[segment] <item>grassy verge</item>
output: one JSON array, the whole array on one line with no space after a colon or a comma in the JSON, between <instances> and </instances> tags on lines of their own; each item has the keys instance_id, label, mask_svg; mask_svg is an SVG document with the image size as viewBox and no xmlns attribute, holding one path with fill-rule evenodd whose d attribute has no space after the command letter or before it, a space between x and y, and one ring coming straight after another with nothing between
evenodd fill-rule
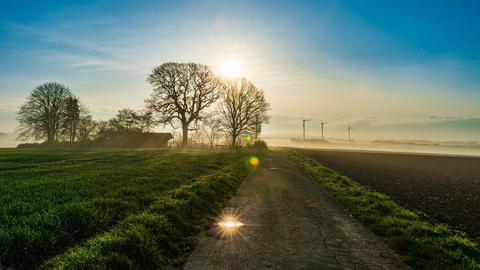
<instances>
[{"instance_id":1,"label":"grassy verge","mask_svg":"<svg viewBox=\"0 0 480 270\"><path fill-rule=\"evenodd\" d=\"M74 247L68 250L63 254L52 259L43 265L42 269L163 269L170 263L172 259L190 249L195 244L192 237L207 226L247 175L252 168L242 160L229 165L210 175L198 177L193 183L185 185L162 196L151 206L143 212L128 217L111 230L88 240L85 244Z\"/></svg>"},{"instance_id":2,"label":"grassy verge","mask_svg":"<svg viewBox=\"0 0 480 270\"><path fill-rule=\"evenodd\" d=\"M297 152L292 152L292 156L300 165L306 173L321 185L345 206L354 217L367 226L376 234L381 237L389 246L400 254L407 264L417 269L480 269L480 249L478 245L470 241L459 232L453 231L443 225L433 224L423 220L415 213L399 206L390 198L383 194L375 192L340 174Z\"/></svg>"}]
</instances>

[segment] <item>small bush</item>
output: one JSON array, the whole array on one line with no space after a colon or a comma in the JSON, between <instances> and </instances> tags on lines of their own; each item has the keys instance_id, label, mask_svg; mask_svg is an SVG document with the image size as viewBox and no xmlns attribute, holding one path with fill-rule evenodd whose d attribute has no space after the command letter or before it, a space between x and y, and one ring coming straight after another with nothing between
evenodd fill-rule
<instances>
[{"instance_id":1,"label":"small bush","mask_svg":"<svg viewBox=\"0 0 480 270\"><path fill-rule=\"evenodd\" d=\"M258 140L254 142L253 147L253 148L261 150L260 149L264 150L262 149L268 149L267 143L265 141L261 140Z\"/></svg>"}]
</instances>

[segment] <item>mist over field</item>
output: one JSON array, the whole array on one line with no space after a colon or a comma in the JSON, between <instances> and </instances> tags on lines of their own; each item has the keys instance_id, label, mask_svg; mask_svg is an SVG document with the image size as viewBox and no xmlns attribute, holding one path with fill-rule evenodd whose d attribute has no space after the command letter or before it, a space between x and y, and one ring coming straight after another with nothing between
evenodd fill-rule
<instances>
[{"instance_id":1,"label":"mist over field","mask_svg":"<svg viewBox=\"0 0 480 270\"><path fill-rule=\"evenodd\" d=\"M463 147L460 143L454 146L448 145L448 143L440 142L425 142L421 144L413 142L381 142L362 140L351 142L336 139L330 140L327 143L303 141L294 141L290 139L285 139L267 138L265 139L269 146L276 147L287 147L312 149L327 150L352 151L363 151L386 152L413 153L443 155L453 155L480 156L480 144L477 143L473 145L465 143Z\"/></svg>"},{"instance_id":2,"label":"mist over field","mask_svg":"<svg viewBox=\"0 0 480 270\"><path fill-rule=\"evenodd\" d=\"M417 140L440 141L480 141L480 118L457 118L430 116L419 119L405 120L391 119L379 117L370 117L355 119L312 116L306 116L303 118L311 120L306 123L306 139L316 139L321 138L321 122L326 122L324 129L324 134L325 138L348 139L347 127L349 124L352 128L352 140ZM263 134L266 137L285 138L296 138L300 139L302 136L302 116L290 116L274 114L269 123L264 127Z\"/></svg>"},{"instance_id":3,"label":"mist over field","mask_svg":"<svg viewBox=\"0 0 480 270\"><path fill-rule=\"evenodd\" d=\"M19 142L15 140L15 134L11 133L4 133L0 132L0 148L3 148L16 147Z\"/></svg>"},{"instance_id":4,"label":"mist over field","mask_svg":"<svg viewBox=\"0 0 480 270\"><path fill-rule=\"evenodd\" d=\"M348 134L346 128L349 122L342 119L326 119L314 118L306 124L306 142L291 139L302 139L302 128L301 117L278 115L273 114L269 123L264 126L262 137L272 146L284 146L306 148L363 150L429 153L464 155L480 155L480 119L454 119L446 117L427 117L421 121L397 121L393 120L387 121L376 118L358 119L349 123L353 128L352 135L353 142L348 142ZM0 147L15 147L22 142L17 141L15 133L0 133ZM324 128L324 136L328 143L323 143L318 140L322 137L320 124L323 120L327 123ZM180 136L182 132L175 132L176 136Z\"/></svg>"},{"instance_id":5,"label":"mist over field","mask_svg":"<svg viewBox=\"0 0 480 270\"><path fill-rule=\"evenodd\" d=\"M269 124L264 127L263 136L270 146L284 146L305 148L366 150L447 154L464 155L480 155L480 118L465 119L433 116L420 120L401 121L394 119L382 119L374 117L353 120L333 118L304 117L311 120L306 123L306 141L302 141L302 117L279 115L273 115ZM327 143L321 142L321 122L327 122L324 126L324 137ZM352 143L348 141L347 125L353 128L351 132Z\"/></svg>"}]
</instances>

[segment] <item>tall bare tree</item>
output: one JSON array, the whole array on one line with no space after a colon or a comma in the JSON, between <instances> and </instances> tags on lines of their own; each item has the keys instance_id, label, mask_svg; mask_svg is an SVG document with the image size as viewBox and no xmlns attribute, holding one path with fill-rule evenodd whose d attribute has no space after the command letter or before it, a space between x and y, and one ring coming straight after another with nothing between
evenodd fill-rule
<instances>
[{"instance_id":1,"label":"tall bare tree","mask_svg":"<svg viewBox=\"0 0 480 270\"><path fill-rule=\"evenodd\" d=\"M67 134L69 142L72 143L74 142L76 138L77 128L80 120L81 114L81 109L80 105L79 100L77 97L73 96L69 96L66 101L65 116L65 133Z\"/></svg>"},{"instance_id":2,"label":"tall bare tree","mask_svg":"<svg viewBox=\"0 0 480 270\"><path fill-rule=\"evenodd\" d=\"M203 111L213 104L219 98L218 87L218 81L209 67L204 65L193 63L177 63L169 62L154 68L152 73L148 77L148 81L154 88L150 98L145 101L148 109L154 112L159 116L158 121L163 124L171 124L175 129L175 124L180 123L182 130L182 144L185 146L188 142L188 134L190 123L201 120Z\"/></svg>"},{"instance_id":3,"label":"tall bare tree","mask_svg":"<svg viewBox=\"0 0 480 270\"><path fill-rule=\"evenodd\" d=\"M67 99L72 95L69 89L63 85L55 82L48 82L35 88L27 99L26 103L22 105L18 114L18 119L20 124L17 131L19 135L19 139L26 140L32 139L37 140L44 140L48 143L52 143L58 140L61 131L64 125L66 117L66 109Z\"/></svg>"},{"instance_id":4,"label":"tall bare tree","mask_svg":"<svg viewBox=\"0 0 480 270\"><path fill-rule=\"evenodd\" d=\"M242 78L231 80L224 80L222 84L222 89L223 99L220 106L221 118L221 124L225 131L230 135L232 146L235 147L237 143L237 138L242 134L258 131L262 123L268 123L270 118L268 114L270 107L269 103L266 100L263 91L259 89L251 82L242 77Z\"/></svg>"}]
</instances>

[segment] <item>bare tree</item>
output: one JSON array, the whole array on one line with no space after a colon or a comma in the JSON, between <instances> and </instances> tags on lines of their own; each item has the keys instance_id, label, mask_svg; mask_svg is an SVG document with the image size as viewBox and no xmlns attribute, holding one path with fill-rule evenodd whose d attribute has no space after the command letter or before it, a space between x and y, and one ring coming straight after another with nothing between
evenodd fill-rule
<instances>
[{"instance_id":1,"label":"bare tree","mask_svg":"<svg viewBox=\"0 0 480 270\"><path fill-rule=\"evenodd\" d=\"M221 103L221 125L230 136L232 145L235 148L239 135L246 133L251 133L259 130L262 123L267 123L270 118L268 114L270 107L269 103L266 102L263 91L259 90L253 83L243 78L232 80L223 80L222 87L223 99Z\"/></svg>"},{"instance_id":2,"label":"bare tree","mask_svg":"<svg viewBox=\"0 0 480 270\"><path fill-rule=\"evenodd\" d=\"M137 113L133 110L125 108L120 110L119 110L116 116L112 119L109 122L113 129L117 132L141 132L140 129L137 124Z\"/></svg>"},{"instance_id":3,"label":"bare tree","mask_svg":"<svg viewBox=\"0 0 480 270\"><path fill-rule=\"evenodd\" d=\"M151 111L138 111L136 114L137 125L141 132L150 132L154 123L153 114Z\"/></svg>"},{"instance_id":4,"label":"bare tree","mask_svg":"<svg viewBox=\"0 0 480 270\"><path fill-rule=\"evenodd\" d=\"M207 139L210 148L213 148L214 143L220 138L220 134L222 130L221 123L220 119L212 116L212 117L205 118L202 122L201 130Z\"/></svg>"},{"instance_id":5,"label":"bare tree","mask_svg":"<svg viewBox=\"0 0 480 270\"><path fill-rule=\"evenodd\" d=\"M190 123L201 120L203 111L214 103L219 98L218 89L218 81L211 70L208 66L192 63L177 63L169 62L154 68L147 80L154 88L150 98L145 101L148 109L158 114L160 123L165 124L169 124L175 128L175 123L180 123L182 130L182 143L185 147L188 142L188 134Z\"/></svg>"},{"instance_id":6,"label":"bare tree","mask_svg":"<svg viewBox=\"0 0 480 270\"><path fill-rule=\"evenodd\" d=\"M52 143L58 140L61 130L64 125L66 117L66 109L67 99L72 95L69 89L63 85L55 82L48 82L35 88L27 99L26 103L22 105L18 114L18 118L20 125L17 129L19 135L19 139L26 140L32 139L37 140L44 140L48 143Z\"/></svg>"},{"instance_id":7,"label":"bare tree","mask_svg":"<svg viewBox=\"0 0 480 270\"><path fill-rule=\"evenodd\" d=\"M94 140L100 140L108 137L114 132L115 132L112 128L109 121L100 120L96 122L96 131L94 134Z\"/></svg>"},{"instance_id":8,"label":"bare tree","mask_svg":"<svg viewBox=\"0 0 480 270\"><path fill-rule=\"evenodd\" d=\"M79 100L77 97L73 96L69 96L66 101L65 116L65 124L64 122L65 128L65 132L68 137L69 142L72 143L75 141L76 137L77 128L80 120L81 114L81 110Z\"/></svg>"},{"instance_id":9,"label":"bare tree","mask_svg":"<svg viewBox=\"0 0 480 270\"><path fill-rule=\"evenodd\" d=\"M137 111L130 109L126 108L119 110L117 114L113 119L109 120L109 124L111 129L115 132L137 132L141 133L150 131L153 124L152 112L148 111Z\"/></svg>"},{"instance_id":10,"label":"bare tree","mask_svg":"<svg viewBox=\"0 0 480 270\"><path fill-rule=\"evenodd\" d=\"M254 140L256 141L258 140L262 130L262 122L259 116L260 115L255 115L254 124L254 130L253 128L254 134Z\"/></svg>"},{"instance_id":11,"label":"bare tree","mask_svg":"<svg viewBox=\"0 0 480 270\"><path fill-rule=\"evenodd\" d=\"M98 126L98 122L94 121L90 115L87 115L80 117L79 123L78 123L76 136L77 136L78 141L83 143L93 139L93 137Z\"/></svg>"}]
</instances>

